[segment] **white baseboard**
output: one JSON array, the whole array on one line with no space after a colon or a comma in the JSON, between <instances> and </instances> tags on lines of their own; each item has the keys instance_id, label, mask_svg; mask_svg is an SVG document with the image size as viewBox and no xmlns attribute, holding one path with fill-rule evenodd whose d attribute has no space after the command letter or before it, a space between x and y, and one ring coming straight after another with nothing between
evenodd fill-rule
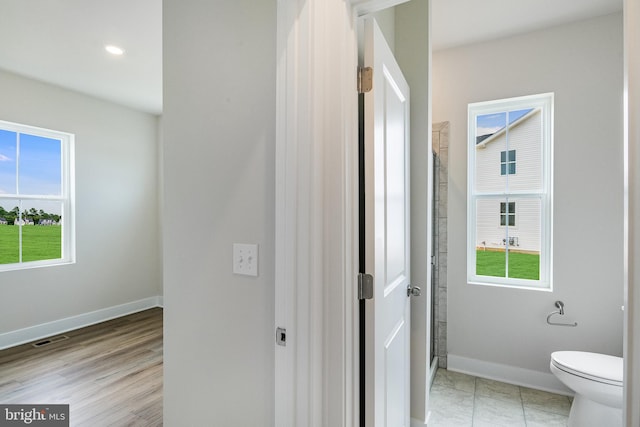
<instances>
[{"instance_id":1,"label":"white baseboard","mask_svg":"<svg viewBox=\"0 0 640 427\"><path fill-rule=\"evenodd\" d=\"M512 384L555 393L569 396L573 396L574 393L558 380L552 373L548 373L517 367L479 360L448 354L447 359L447 369L453 371Z\"/></svg>"},{"instance_id":2,"label":"white baseboard","mask_svg":"<svg viewBox=\"0 0 640 427\"><path fill-rule=\"evenodd\" d=\"M0 334L0 350L31 342L40 339L95 324L155 307L163 307L163 296L156 296L94 311L49 322L21 329Z\"/></svg>"}]
</instances>

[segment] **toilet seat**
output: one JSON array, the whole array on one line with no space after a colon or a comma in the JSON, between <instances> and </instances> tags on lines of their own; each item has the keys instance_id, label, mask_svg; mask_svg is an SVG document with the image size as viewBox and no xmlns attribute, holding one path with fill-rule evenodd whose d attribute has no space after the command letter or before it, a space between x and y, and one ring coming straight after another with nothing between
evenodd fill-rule
<instances>
[{"instance_id":1,"label":"toilet seat","mask_svg":"<svg viewBox=\"0 0 640 427\"><path fill-rule=\"evenodd\" d=\"M619 357L596 353L576 351L559 351L552 353L551 358L553 365L559 369L568 373L574 375L590 380L621 387L623 386L623 359Z\"/></svg>"}]
</instances>

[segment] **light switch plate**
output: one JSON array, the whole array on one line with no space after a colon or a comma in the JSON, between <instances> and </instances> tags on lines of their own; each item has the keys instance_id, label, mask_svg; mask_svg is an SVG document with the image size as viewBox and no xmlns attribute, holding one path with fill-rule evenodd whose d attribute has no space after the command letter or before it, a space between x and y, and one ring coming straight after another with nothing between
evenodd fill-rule
<instances>
[{"instance_id":1,"label":"light switch plate","mask_svg":"<svg viewBox=\"0 0 640 427\"><path fill-rule=\"evenodd\" d=\"M233 273L235 274L253 276L258 276L258 244L241 244L235 243L233 246Z\"/></svg>"}]
</instances>

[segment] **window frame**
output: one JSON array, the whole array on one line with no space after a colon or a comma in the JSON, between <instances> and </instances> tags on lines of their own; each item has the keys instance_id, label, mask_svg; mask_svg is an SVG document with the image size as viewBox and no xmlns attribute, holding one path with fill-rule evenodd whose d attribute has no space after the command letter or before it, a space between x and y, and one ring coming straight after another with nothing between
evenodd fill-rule
<instances>
[{"instance_id":1,"label":"window frame","mask_svg":"<svg viewBox=\"0 0 640 427\"><path fill-rule=\"evenodd\" d=\"M553 219L552 215L553 187L553 143L554 93L544 93L468 104L467 167L467 283L471 285L480 285L548 291L553 291ZM488 114L526 109L541 109L541 135L542 139L541 156L541 187L539 191L508 191L484 192L476 191L475 183L476 165L476 139L477 117ZM476 275L477 222L476 213L477 201L493 199L508 203L524 199L540 199L540 273L539 280ZM510 149L507 144L507 161ZM499 176L513 176L508 174Z\"/></svg>"},{"instance_id":2,"label":"window frame","mask_svg":"<svg viewBox=\"0 0 640 427\"><path fill-rule=\"evenodd\" d=\"M12 194L0 193L0 200L4 201L9 200L14 200L17 206L22 201L50 201L62 203L61 246L61 258L32 261L20 261L16 263L0 264L0 272L20 270L76 263L75 210L75 134L0 120L0 129L11 132L58 140L61 146L61 191L59 196L43 195L32 195L16 193Z\"/></svg>"},{"instance_id":3,"label":"window frame","mask_svg":"<svg viewBox=\"0 0 640 427\"><path fill-rule=\"evenodd\" d=\"M501 151L500 168L500 172L501 176L508 175L515 175L517 171L516 160L516 149L510 150ZM513 153L513 160L510 159L510 154ZM502 156L504 153L505 161L502 160ZM511 172L511 166L513 166L513 172ZM503 165L504 167L504 174L503 171Z\"/></svg>"},{"instance_id":4,"label":"window frame","mask_svg":"<svg viewBox=\"0 0 640 427\"><path fill-rule=\"evenodd\" d=\"M499 204L499 221L500 227L506 227L507 225L510 227L517 228L516 215L516 201L502 202L502 200ZM511 216L513 219L513 224L507 224ZM505 224L502 224L502 220L503 216L505 219ZM502 210L502 205L505 205L505 211ZM513 205L513 212L510 208L511 205Z\"/></svg>"}]
</instances>

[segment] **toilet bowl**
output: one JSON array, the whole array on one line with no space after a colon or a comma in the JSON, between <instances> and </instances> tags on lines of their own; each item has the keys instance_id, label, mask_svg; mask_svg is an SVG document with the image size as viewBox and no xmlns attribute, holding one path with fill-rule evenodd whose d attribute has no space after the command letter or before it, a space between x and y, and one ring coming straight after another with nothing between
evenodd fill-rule
<instances>
[{"instance_id":1,"label":"toilet bowl","mask_svg":"<svg viewBox=\"0 0 640 427\"><path fill-rule=\"evenodd\" d=\"M575 392L569 418L569 427L583 427L622 426L623 386L623 358L595 353L576 351L559 351L551 354L550 371L564 384Z\"/></svg>"}]
</instances>

